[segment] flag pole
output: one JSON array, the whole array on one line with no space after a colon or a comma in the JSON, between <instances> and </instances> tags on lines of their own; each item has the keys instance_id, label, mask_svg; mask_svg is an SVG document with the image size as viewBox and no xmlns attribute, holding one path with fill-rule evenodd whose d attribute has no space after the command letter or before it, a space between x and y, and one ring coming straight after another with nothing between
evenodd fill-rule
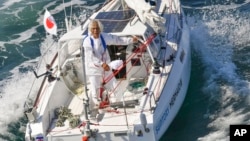
<instances>
[{"instance_id":1,"label":"flag pole","mask_svg":"<svg viewBox=\"0 0 250 141\"><path fill-rule=\"evenodd\" d=\"M45 10L43 22L44 27L46 31L46 33L50 34L51 36L52 34L52 39L54 35L55 36L57 40L57 43L59 40L59 38L57 34L57 26L56 22L54 18L51 14L47 9L47 7ZM60 63L60 57L59 53L60 47L59 49L59 44L58 42L57 45L57 51L58 59L58 63ZM59 65L58 66L59 68Z\"/></svg>"}]
</instances>

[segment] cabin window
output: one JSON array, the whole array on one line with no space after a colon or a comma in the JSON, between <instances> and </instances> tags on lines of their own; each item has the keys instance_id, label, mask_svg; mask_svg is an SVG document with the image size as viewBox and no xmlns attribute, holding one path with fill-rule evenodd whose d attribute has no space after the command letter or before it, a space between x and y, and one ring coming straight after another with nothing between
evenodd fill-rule
<instances>
[{"instance_id":1,"label":"cabin window","mask_svg":"<svg viewBox=\"0 0 250 141\"><path fill-rule=\"evenodd\" d=\"M185 51L182 49L180 57L180 60L183 64L183 60L185 55Z\"/></svg>"}]
</instances>

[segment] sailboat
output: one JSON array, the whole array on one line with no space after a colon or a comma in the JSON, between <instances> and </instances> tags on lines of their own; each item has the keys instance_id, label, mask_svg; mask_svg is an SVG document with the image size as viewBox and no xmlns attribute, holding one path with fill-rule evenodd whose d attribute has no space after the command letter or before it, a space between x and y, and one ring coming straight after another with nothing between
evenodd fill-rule
<instances>
[{"instance_id":1,"label":"sailboat","mask_svg":"<svg viewBox=\"0 0 250 141\"><path fill-rule=\"evenodd\" d=\"M179 0L108 0L101 7L75 28L72 28L70 22L66 22L68 32L61 36L58 42L58 50L54 55L50 63L46 64L46 71L43 75L39 75L34 71L38 81L40 80L40 87L36 91L36 97L34 101L25 103L25 114L28 119L25 136L25 141L137 141L158 141L166 131L177 114L185 98L189 83L191 68L191 53L189 39L189 29ZM104 86L100 92L101 101L99 106L93 105L90 95L90 85L86 71L83 42L84 36L88 34L88 25L92 19L98 19L104 26L103 32L116 35L120 37L138 37L139 41L128 45L108 45L107 50L114 61L121 60L122 62L106 80L108 81L115 76L117 86L113 89L108 89ZM53 21L49 26L53 27ZM38 87L33 86L32 90Z\"/></svg>"}]
</instances>

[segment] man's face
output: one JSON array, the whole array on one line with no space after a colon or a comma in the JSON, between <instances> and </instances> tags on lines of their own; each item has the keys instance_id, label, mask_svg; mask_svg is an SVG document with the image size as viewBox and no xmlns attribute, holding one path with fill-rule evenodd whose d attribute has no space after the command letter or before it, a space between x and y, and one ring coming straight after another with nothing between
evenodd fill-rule
<instances>
[{"instance_id":1,"label":"man's face","mask_svg":"<svg viewBox=\"0 0 250 141\"><path fill-rule=\"evenodd\" d=\"M91 30L90 28L91 34L92 34L94 38L99 38L100 30L100 29L97 22L93 22L92 25Z\"/></svg>"}]
</instances>

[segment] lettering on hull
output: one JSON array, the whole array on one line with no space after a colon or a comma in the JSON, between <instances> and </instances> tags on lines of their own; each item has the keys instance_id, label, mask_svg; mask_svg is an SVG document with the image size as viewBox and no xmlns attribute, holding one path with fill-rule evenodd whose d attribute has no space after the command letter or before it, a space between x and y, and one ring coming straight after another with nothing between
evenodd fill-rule
<instances>
[{"instance_id":1,"label":"lettering on hull","mask_svg":"<svg viewBox=\"0 0 250 141\"><path fill-rule=\"evenodd\" d=\"M172 96L171 100L169 104L170 108L172 108L172 107L175 103L176 98L178 95L181 89L182 85L182 80L180 80L174 93Z\"/></svg>"},{"instance_id":2,"label":"lettering on hull","mask_svg":"<svg viewBox=\"0 0 250 141\"><path fill-rule=\"evenodd\" d=\"M162 125L164 125L165 120L166 121L168 114L169 116L170 110L174 105L176 100L176 99L179 94L180 91L182 87L182 81L181 78L171 98L167 108L165 110L161 116L160 119L156 125L155 132L156 130L156 134L158 134L161 129Z\"/></svg>"}]
</instances>

